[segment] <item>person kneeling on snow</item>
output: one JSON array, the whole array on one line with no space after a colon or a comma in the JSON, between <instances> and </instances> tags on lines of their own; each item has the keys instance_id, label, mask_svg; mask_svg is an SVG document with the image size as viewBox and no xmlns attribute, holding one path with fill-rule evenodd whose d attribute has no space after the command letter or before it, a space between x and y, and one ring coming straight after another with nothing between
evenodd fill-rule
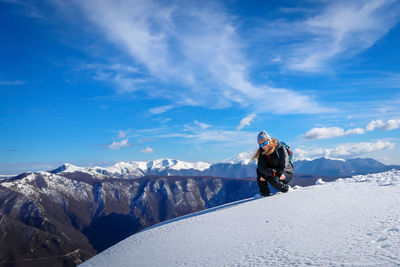
<instances>
[{"instance_id":1,"label":"person kneeling on snow","mask_svg":"<svg viewBox=\"0 0 400 267\"><path fill-rule=\"evenodd\" d=\"M291 162L286 148L275 138L271 138L266 131L262 130L258 135L257 140L259 147L252 159L258 159L257 174L257 182L262 196L269 196L270 192L268 187L268 183L279 191L286 192L289 190L289 184L292 180L294 173L294 168Z\"/></svg>"}]
</instances>

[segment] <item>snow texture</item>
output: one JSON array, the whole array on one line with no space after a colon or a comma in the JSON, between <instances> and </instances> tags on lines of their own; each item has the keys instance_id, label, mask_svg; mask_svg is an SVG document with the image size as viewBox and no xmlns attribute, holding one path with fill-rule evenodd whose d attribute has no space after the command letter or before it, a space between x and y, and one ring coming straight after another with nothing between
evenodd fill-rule
<instances>
[{"instance_id":1,"label":"snow texture","mask_svg":"<svg viewBox=\"0 0 400 267\"><path fill-rule=\"evenodd\" d=\"M250 199L240 201L168 221L147 229L124 240L87 261L80 266L222 266L286 266L290 265L337 266L341 265L358 266L400 266L400 171L394 171L354 177L303 188L296 187L291 193L280 193L268 198Z\"/></svg>"}]
</instances>

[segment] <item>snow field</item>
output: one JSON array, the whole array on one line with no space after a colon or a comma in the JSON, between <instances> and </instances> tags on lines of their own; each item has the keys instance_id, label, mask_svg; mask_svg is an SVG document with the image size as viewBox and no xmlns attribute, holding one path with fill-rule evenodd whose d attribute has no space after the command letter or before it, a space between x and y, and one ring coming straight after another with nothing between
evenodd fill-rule
<instances>
[{"instance_id":1,"label":"snow field","mask_svg":"<svg viewBox=\"0 0 400 267\"><path fill-rule=\"evenodd\" d=\"M175 266L189 265L194 266L286 266L290 265L301 266L307 265L320 266L400 266L400 171L393 171L374 175L358 176L349 179L303 188L298 188L292 192L254 200L218 209L198 215L194 214L141 232L126 239L82 264L81 266Z\"/></svg>"}]
</instances>

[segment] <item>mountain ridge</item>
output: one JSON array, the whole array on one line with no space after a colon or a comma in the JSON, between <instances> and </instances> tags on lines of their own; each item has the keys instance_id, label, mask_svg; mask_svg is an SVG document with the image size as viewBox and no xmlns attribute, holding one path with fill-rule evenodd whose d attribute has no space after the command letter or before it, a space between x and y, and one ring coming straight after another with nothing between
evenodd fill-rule
<instances>
[{"instance_id":1,"label":"mountain ridge","mask_svg":"<svg viewBox=\"0 0 400 267\"><path fill-rule=\"evenodd\" d=\"M255 177L256 161L251 161L242 157L238 157L238 159L218 163L196 162L189 162L173 159L160 159L148 161L136 161L120 162L108 167L80 167L69 163L65 163L57 168L46 171L52 173L61 173L78 172L87 173L99 179L112 178L136 179L147 176L209 176L227 178L236 178ZM361 174L376 173L393 169L400 169L400 165L386 165L374 159L370 158L337 159L333 158L323 157L312 160L298 160L294 162L295 172L296 175L315 175L343 177L348 177L354 175ZM0 175L0 180L8 179L12 179L20 175Z\"/></svg>"},{"instance_id":2,"label":"mountain ridge","mask_svg":"<svg viewBox=\"0 0 400 267\"><path fill-rule=\"evenodd\" d=\"M211 164L204 162L188 162L171 159L159 159L146 162L142 161L120 162L108 167L79 167L67 163L49 172L53 173L70 172L78 171L92 174L101 179L102 175L111 176L119 178L137 178L147 176L209 176L229 178L242 178L255 176L256 161L242 160L237 162L231 161ZM395 168L400 169L399 165L386 165L376 160L369 158L337 159L324 157L311 160L299 160L294 162L295 174L308 175L341 176L349 176L361 174L376 173L389 170Z\"/></svg>"}]
</instances>

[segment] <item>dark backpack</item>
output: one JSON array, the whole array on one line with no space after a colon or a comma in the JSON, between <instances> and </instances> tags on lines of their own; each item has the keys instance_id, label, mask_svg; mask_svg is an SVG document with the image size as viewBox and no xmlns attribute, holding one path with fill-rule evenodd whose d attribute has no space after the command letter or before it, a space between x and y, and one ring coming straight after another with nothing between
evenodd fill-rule
<instances>
[{"instance_id":1,"label":"dark backpack","mask_svg":"<svg viewBox=\"0 0 400 267\"><path fill-rule=\"evenodd\" d=\"M286 150L289 156L289 161L292 165L293 167L293 154L291 150L290 149L290 148L285 142L281 141L280 143ZM278 155L279 158L279 150L276 150Z\"/></svg>"}]
</instances>

